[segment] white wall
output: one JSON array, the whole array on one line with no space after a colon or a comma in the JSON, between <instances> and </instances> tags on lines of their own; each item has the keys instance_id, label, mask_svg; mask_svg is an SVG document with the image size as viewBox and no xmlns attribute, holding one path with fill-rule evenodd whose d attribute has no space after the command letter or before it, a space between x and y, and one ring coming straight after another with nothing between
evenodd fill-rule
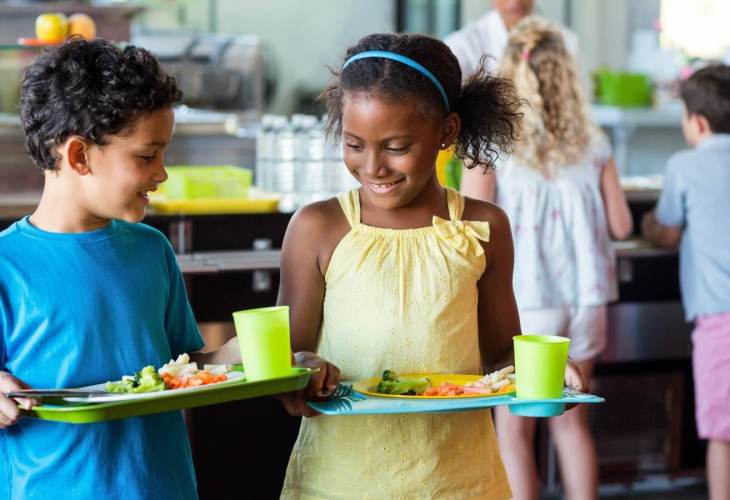
<instances>
[{"instance_id":1,"label":"white wall","mask_svg":"<svg viewBox=\"0 0 730 500\"><path fill-rule=\"evenodd\" d=\"M209 17L210 1L180 0L173 3L156 3L146 17L149 25L160 27L173 27L183 25L189 28L205 31L211 28L220 33L251 33L259 35L270 50L272 64L279 76L277 92L269 109L274 112L289 113L294 103L296 89L301 88L314 92L321 89L328 81L327 65L338 65L346 48L367 33L395 30L395 0L215 0L217 12L213 20ZM536 12L552 20L563 24L569 17L581 43L581 59L586 75L602 65L618 70L624 67L627 59L632 21L636 14L638 0L536 0ZM462 0L461 15L462 25L481 16L491 8L491 0ZM651 8L658 0L640 0L641 4Z\"/></svg>"},{"instance_id":2,"label":"white wall","mask_svg":"<svg viewBox=\"0 0 730 500\"><path fill-rule=\"evenodd\" d=\"M259 35L269 48L279 77L277 92L269 109L274 112L289 113L294 103L295 91L299 88L319 92L329 80L327 65L338 66L346 49L366 34L378 32L392 32L395 28L395 3L389 0L272 0L268 1L252 0L218 0L217 31L221 33L250 33Z\"/></svg>"},{"instance_id":3,"label":"white wall","mask_svg":"<svg viewBox=\"0 0 730 500\"><path fill-rule=\"evenodd\" d=\"M577 33L581 42L582 58L588 70L592 71L601 66L606 66L613 69L622 69L626 62L629 48L630 0L612 0L608 2L604 0L579 0L573 2L573 28Z\"/></svg>"}]
</instances>

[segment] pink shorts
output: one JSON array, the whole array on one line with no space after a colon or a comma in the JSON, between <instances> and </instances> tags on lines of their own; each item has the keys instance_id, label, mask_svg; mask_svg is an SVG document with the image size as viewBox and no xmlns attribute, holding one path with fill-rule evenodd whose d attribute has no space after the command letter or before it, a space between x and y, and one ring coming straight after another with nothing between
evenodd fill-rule
<instances>
[{"instance_id":1,"label":"pink shorts","mask_svg":"<svg viewBox=\"0 0 730 500\"><path fill-rule=\"evenodd\" d=\"M730 312L698 318L692 335L696 417L699 438L730 441Z\"/></svg>"},{"instance_id":2,"label":"pink shorts","mask_svg":"<svg viewBox=\"0 0 730 500\"><path fill-rule=\"evenodd\" d=\"M538 334L564 336L570 338L569 357L575 361L588 361L597 357L606 347L607 341L608 313L605 305L544 309L525 309L519 311L522 331L527 334Z\"/></svg>"}]
</instances>

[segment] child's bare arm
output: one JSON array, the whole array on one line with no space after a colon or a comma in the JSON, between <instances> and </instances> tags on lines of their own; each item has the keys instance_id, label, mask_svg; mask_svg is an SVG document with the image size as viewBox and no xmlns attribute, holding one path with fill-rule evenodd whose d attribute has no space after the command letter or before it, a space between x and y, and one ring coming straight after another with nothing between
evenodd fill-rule
<instances>
[{"instance_id":1,"label":"child's bare arm","mask_svg":"<svg viewBox=\"0 0 730 500\"><path fill-rule=\"evenodd\" d=\"M280 399L290 413L295 415L314 416L318 414L306 406L306 398L328 394L339 383L340 373L338 368L315 354L321 323L325 288L324 277L332 252L341 238L347 231L347 227L338 223L339 219L331 216L333 209L340 210L337 202L333 200L308 206L296 213L287 230L282 247L282 258L278 304L290 306L291 342L297 364L320 369L311 377L307 390L283 395Z\"/></svg>"},{"instance_id":2,"label":"child's bare arm","mask_svg":"<svg viewBox=\"0 0 730 500\"><path fill-rule=\"evenodd\" d=\"M625 196L620 184L619 178L614 159L610 158L603 167L601 175L601 191L604 204L610 233L613 238L619 240L624 239L630 235L633 229L633 222L630 210Z\"/></svg>"},{"instance_id":3,"label":"child's bare arm","mask_svg":"<svg viewBox=\"0 0 730 500\"><path fill-rule=\"evenodd\" d=\"M282 247L280 282L277 304L289 306L292 343L293 351L315 351L317 344L322 315L324 295L324 278L319 266L319 248L323 222L322 215L313 207L307 206L295 214L287 229Z\"/></svg>"},{"instance_id":4,"label":"child's bare arm","mask_svg":"<svg viewBox=\"0 0 730 500\"><path fill-rule=\"evenodd\" d=\"M190 354L190 359L195 362L200 366L207 364L235 364L241 362L240 350L237 337L233 337L222 346L214 351L204 352L195 352Z\"/></svg>"},{"instance_id":5,"label":"child's bare arm","mask_svg":"<svg viewBox=\"0 0 730 500\"><path fill-rule=\"evenodd\" d=\"M506 214L499 208L491 205L489 219L490 225L490 241L484 245L487 258L487 268L478 284L479 291L478 316L480 348L484 370L488 372L513 362L513 349L512 336L521 334L519 316L513 289L513 273L514 253L510 225Z\"/></svg>"},{"instance_id":6,"label":"child's bare arm","mask_svg":"<svg viewBox=\"0 0 730 500\"><path fill-rule=\"evenodd\" d=\"M655 211L653 210L644 215L642 219L642 234L648 239L658 246L665 248L677 248L681 239L682 231L682 227L678 226L666 226L657 221Z\"/></svg>"},{"instance_id":7,"label":"child's bare arm","mask_svg":"<svg viewBox=\"0 0 730 500\"><path fill-rule=\"evenodd\" d=\"M37 400L23 398L17 400L6 397L5 393L12 391L21 390L30 388L27 384L6 372L0 372L0 428L5 428L17 422L22 416L21 410L18 406L19 403L24 410L29 410L34 406L38 404Z\"/></svg>"}]
</instances>

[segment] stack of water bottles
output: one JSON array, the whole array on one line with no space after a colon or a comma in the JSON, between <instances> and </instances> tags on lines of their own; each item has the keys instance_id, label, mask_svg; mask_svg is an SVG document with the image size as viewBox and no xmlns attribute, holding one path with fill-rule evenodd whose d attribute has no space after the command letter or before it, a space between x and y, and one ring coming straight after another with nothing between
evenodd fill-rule
<instances>
[{"instance_id":1,"label":"stack of water bottles","mask_svg":"<svg viewBox=\"0 0 730 500\"><path fill-rule=\"evenodd\" d=\"M340 143L332 139L326 139L324 132L324 120L312 115L295 114L290 117L267 114L262 117L261 125L257 133L256 152L255 184L266 191L275 192L281 195L280 207L281 211L292 211L305 204L337 195L358 185L346 169L342 159L342 149Z\"/></svg>"}]
</instances>

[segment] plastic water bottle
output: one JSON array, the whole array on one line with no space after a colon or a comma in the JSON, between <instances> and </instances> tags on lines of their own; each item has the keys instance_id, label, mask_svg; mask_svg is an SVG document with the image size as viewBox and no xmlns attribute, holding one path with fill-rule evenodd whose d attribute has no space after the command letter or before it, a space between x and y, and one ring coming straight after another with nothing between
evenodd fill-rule
<instances>
[{"instance_id":1,"label":"plastic water bottle","mask_svg":"<svg viewBox=\"0 0 730 500\"><path fill-rule=\"evenodd\" d=\"M324 166L324 135L316 117L311 115L299 115L296 130L296 184L299 206L325 198L328 194L325 183Z\"/></svg>"},{"instance_id":2,"label":"plastic water bottle","mask_svg":"<svg viewBox=\"0 0 730 500\"><path fill-rule=\"evenodd\" d=\"M256 159L254 175L254 184L261 189L268 190L271 188L269 179L274 151L274 147L273 140L276 133L276 127L277 115L266 114L262 116L261 123L256 133Z\"/></svg>"},{"instance_id":3,"label":"plastic water bottle","mask_svg":"<svg viewBox=\"0 0 730 500\"><path fill-rule=\"evenodd\" d=\"M343 157L342 140L331 136L326 138L325 147L324 169L326 182L326 188L330 196L334 196L360 186L351 174L344 163ZM320 123L320 129L323 130L328 116L324 115Z\"/></svg>"},{"instance_id":4,"label":"plastic water bottle","mask_svg":"<svg viewBox=\"0 0 730 500\"><path fill-rule=\"evenodd\" d=\"M277 122L277 131L274 137L274 153L272 169L275 177L271 185L271 190L281 194L280 208L284 211L293 211L296 207L295 192L295 133L293 125L286 117L281 117Z\"/></svg>"}]
</instances>

